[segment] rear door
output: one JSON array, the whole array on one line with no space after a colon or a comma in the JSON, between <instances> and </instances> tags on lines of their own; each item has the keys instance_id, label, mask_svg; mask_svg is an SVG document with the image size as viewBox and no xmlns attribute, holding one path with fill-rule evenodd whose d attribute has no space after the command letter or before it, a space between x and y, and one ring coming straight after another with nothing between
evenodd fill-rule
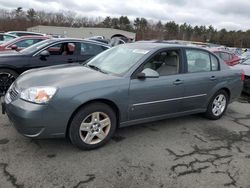
<instances>
[{"instance_id":1,"label":"rear door","mask_svg":"<svg viewBox=\"0 0 250 188\"><path fill-rule=\"evenodd\" d=\"M196 110L204 108L208 97L213 88L217 85L219 81L221 76L218 58L212 54L204 50L200 49L186 49L185 52L186 57L185 58L185 63L186 67L185 70L186 74L183 75L182 79L184 80L185 90L185 95L183 99L183 110L185 111Z\"/></svg>"}]
</instances>

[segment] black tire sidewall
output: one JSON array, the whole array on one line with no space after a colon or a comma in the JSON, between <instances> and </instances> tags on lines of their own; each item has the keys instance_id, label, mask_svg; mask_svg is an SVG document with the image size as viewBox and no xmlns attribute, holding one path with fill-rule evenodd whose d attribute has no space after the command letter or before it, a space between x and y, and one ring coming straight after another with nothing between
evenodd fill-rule
<instances>
[{"instance_id":1,"label":"black tire sidewall","mask_svg":"<svg viewBox=\"0 0 250 188\"><path fill-rule=\"evenodd\" d=\"M108 142L111 138L116 130L117 122L116 114L111 107L104 103L91 103L79 109L77 113L74 116L71 122L69 130L69 135L71 142L79 148L85 150L89 150L98 148L102 146ZM85 118L93 112L102 112L106 113L109 117L111 121L111 127L109 132L107 136L104 140L99 143L91 145L92 144L87 144L83 142L79 134L80 125Z\"/></svg>"},{"instance_id":2,"label":"black tire sidewall","mask_svg":"<svg viewBox=\"0 0 250 188\"><path fill-rule=\"evenodd\" d=\"M3 73L8 73L12 75L16 80L18 76L18 75L15 71L8 69L0 69L0 74ZM4 91L7 92L7 91L8 90ZM1 94L1 90L0 92Z\"/></svg>"},{"instance_id":3,"label":"black tire sidewall","mask_svg":"<svg viewBox=\"0 0 250 188\"><path fill-rule=\"evenodd\" d=\"M0 69L0 73L5 72L11 74L16 78L18 77L18 74L14 71L10 69Z\"/></svg>"},{"instance_id":4,"label":"black tire sidewall","mask_svg":"<svg viewBox=\"0 0 250 188\"><path fill-rule=\"evenodd\" d=\"M223 116L227 109L229 101L229 97L226 91L222 90L220 90L216 92L211 99L210 98L209 104L207 108L207 110L205 114L207 118L213 120L217 120L221 118ZM213 102L218 95L219 95L222 94L225 96L226 100L226 106L223 112L223 113L218 116L215 116L212 111L213 107Z\"/></svg>"}]
</instances>

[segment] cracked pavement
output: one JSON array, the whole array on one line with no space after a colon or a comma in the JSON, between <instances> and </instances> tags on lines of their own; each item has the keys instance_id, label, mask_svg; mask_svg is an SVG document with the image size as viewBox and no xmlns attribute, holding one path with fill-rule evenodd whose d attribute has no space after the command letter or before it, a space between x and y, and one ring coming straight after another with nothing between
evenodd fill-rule
<instances>
[{"instance_id":1,"label":"cracked pavement","mask_svg":"<svg viewBox=\"0 0 250 188\"><path fill-rule=\"evenodd\" d=\"M99 149L91 151L81 151L71 145L68 141L63 139L49 140L32 140L19 135L9 122L6 116L0 115L0 188L60 187L80 188L85 187L112 187L116 188L123 187L171 187L175 188L184 187L237 187L250 188L250 96L243 95L237 102L230 104L227 112L222 119L215 121L208 120L199 115L188 116L119 129L111 141L105 146Z\"/></svg>"}]
</instances>

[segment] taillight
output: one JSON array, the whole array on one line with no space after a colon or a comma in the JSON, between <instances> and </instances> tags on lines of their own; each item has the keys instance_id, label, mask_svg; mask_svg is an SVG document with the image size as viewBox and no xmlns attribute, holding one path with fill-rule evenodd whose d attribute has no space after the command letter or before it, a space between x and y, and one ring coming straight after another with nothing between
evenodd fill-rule
<instances>
[{"instance_id":1,"label":"taillight","mask_svg":"<svg viewBox=\"0 0 250 188\"><path fill-rule=\"evenodd\" d=\"M245 72L242 68L242 72L241 79L243 81L245 81Z\"/></svg>"}]
</instances>

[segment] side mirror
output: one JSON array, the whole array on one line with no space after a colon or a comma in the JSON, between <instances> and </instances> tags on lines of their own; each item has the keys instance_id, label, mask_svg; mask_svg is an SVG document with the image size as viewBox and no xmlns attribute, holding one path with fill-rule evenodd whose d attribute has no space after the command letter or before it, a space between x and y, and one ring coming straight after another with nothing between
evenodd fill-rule
<instances>
[{"instance_id":1,"label":"side mirror","mask_svg":"<svg viewBox=\"0 0 250 188\"><path fill-rule=\"evenodd\" d=\"M152 78L159 78L159 73L156 71L152 69L148 68L145 69L141 72L137 74L137 78L139 79Z\"/></svg>"},{"instance_id":2,"label":"side mirror","mask_svg":"<svg viewBox=\"0 0 250 188\"><path fill-rule=\"evenodd\" d=\"M18 49L17 44L16 46L15 44L11 46L12 51L13 50L17 50Z\"/></svg>"},{"instance_id":3,"label":"side mirror","mask_svg":"<svg viewBox=\"0 0 250 188\"><path fill-rule=\"evenodd\" d=\"M49 51L45 50L41 52L40 55L40 56L44 58L44 57L48 57L50 55Z\"/></svg>"}]
</instances>

